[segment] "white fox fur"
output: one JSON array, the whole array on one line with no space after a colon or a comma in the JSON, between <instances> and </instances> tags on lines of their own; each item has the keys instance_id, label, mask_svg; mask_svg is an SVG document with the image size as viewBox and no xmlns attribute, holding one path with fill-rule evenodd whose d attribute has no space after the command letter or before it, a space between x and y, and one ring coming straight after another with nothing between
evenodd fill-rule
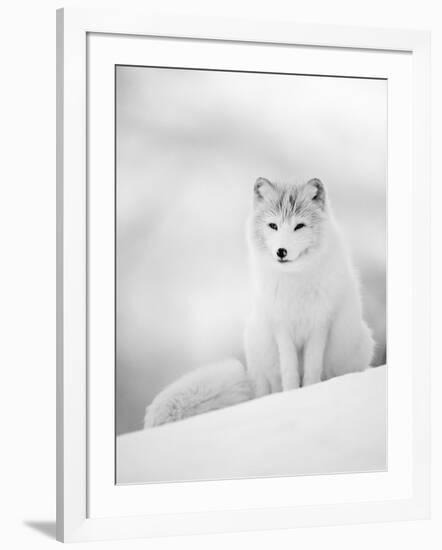
<instances>
[{"instance_id":1,"label":"white fox fur","mask_svg":"<svg viewBox=\"0 0 442 550\"><path fill-rule=\"evenodd\" d=\"M321 180L313 179L302 185L277 185L260 177L255 184L255 200L253 213L250 219L248 234L255 287L252 313L246 327L245 346L248 372L253 380L257 397L277 391L286 391L346 373L363 370L369 366L373 351L373 341L369 330L362 317L362 307L358 283L347 251L333 216L325 188Z\"/></svg>"},{"instance_id":2,"label":"white fox fur","mask_svg":"<svg viewBox=\"0 0 442 550\"><path fill-rule=\"evenodd\" d=\"M185 375L170 385L157 396L147 408L144 423L145 428L156 426L206 412L237 404L252 399L254 395L251 383L246 375L244 366L236 359L229 359L224 361L201 367Z\"/></svg>"},{"instance_id":3,"label":"white fox fur","mask_svg":"<svg viewBox=\"0 0 442 550\"><path fill-rule=\"evenodd\" d=\"M362 317L362 307L358 283L347 251L333 216L325 188L321 180L313 179L301 185L280 185L259 177L254 186L254 208L248 224L248 238L254 287L253 309L245 329L245 345L247 372L238 360L234 359L200 368L182 377L160 393L146 410L145 427L151 427L227 406L275 392L290 390L336 376L365 369L369 366L374 346L370 332Z\"/></svg>"}]
</instances>

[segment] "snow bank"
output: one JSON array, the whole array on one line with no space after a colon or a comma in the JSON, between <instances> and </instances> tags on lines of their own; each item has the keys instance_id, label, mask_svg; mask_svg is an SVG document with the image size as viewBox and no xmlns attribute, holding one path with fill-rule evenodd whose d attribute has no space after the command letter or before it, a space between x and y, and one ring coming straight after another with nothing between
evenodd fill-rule
<instances>
[{"instance_id":1,"label":"snow bank","mask_svg":"<svg viewBox=\"0 0 442 550\"><path fill-rule=\"evenodd\" d=\"M386 466L386 366L340 377L305 388L272 395L163 426L119 436L117 440L117 483L131 483L272 476L385 470Z\"/></svg>"}]
</instances>

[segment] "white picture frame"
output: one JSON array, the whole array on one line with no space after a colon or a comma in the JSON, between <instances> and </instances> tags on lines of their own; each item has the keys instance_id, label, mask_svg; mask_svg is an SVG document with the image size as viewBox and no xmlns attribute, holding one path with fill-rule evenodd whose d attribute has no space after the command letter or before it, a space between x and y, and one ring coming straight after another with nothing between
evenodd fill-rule
<instances>
[{"instance_id":1,"label":"white picture frame","mask_svg":"<svg viewBox=\"0 0 442 550\"><path fill-rule=\"evenodd\" d=\"M57 295L57 538L63 542L278 528L424 518L429 516L429 185L429 34L425 32L294 24L290 22L158 17L131 11L86 10L69 8L57 12L57 109L58 113L57 188L58 284ZM96 351L113 327L95 312L106 305L96 292L95 281L109 279L108 290L114 288L108 262L113 258L96 252L112 248L113 206L106 197L106 182L113 181L114 162L107 154L111 142L97 138L112 134L113 119L106 116L106 89L113 84L111 68L118 62L138 64L155 40L161 41L170 66L188 64L166 42L179 40L194 45L204 63L205 49L222 50L218 62L228 67L235 52L245 66L254 62L248 48L259 45L268 53L269 64L275 63L272 52L282 45L288 51L300 51L297 63L305 65L304 70L320 75L326 65L333 68L332 73L359 76L382 75L391 79L389 107L392 111L389 144L389 219L395 220L389 227L389 282L397 281L396 291L389 305L389 337L407 341L409 346L391 357L389 428L394 440L389 440L389 471L376 478L355 474L349 476L317 476L291 479L242 480L241 490L237 481L205 482L177 488L167 484L115 487L113 475L113 390L112 382L96 365L108 365ZM101 90L103 109L98 109L94 99ZM302 49L319 53L303 61ZM104 188L89 185L99 176ZM95 246L101 237L110 247ZM409 365L402 373L394 363ZM398 230L406 226L408 241ZM91 89L91 73L98 85ZM230 49L224 61L223 47ZM102 126L102 135L94 131ZM401 202L395 201L400 190Z\"/></svg>"}]
</instances>

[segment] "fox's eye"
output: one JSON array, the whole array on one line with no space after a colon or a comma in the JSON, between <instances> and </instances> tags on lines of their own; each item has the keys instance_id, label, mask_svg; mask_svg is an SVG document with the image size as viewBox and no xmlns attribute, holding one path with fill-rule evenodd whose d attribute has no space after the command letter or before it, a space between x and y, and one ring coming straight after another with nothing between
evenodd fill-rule
<instances>
[{"instance_id":1,"label":"fox's eye","mask_svg":"<svg viewBox=\"0 0 442 550\"><path fill-rule=\"evenodd\" d=\"M272 229L276 231L277 229L278 231L278 226L274 223L269 223L268 226Z\"/></svg>"},{"instance_id":2,"label":"fox's eye","mask_svg":"<svg viewBox=\"0 0 442 550\"><path fill-rule=\"evenodd\" d=\"M306 226L305 225L304 223L299 223L295 226L294 231L296 231Z\"/></svg>"}]
</instances>

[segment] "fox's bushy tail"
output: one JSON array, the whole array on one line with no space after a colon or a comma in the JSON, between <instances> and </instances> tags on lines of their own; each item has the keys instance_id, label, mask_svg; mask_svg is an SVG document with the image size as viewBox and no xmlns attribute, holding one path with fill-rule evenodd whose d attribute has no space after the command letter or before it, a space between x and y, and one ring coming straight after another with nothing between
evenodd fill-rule
<instances>
[{"instance_id":1,"label":"fox's bushy tail","mask_svg":"<svg viewBox=\"0 0 442 550\"><path fill-rule=\"evenodd\" d=\"M143 427L148 428L179 420L213 410L219 409L237 404L252 399L254 395L253 385L247 374L246 370L239 360L233 358L201 367L185 375L167 387L155 397L151 404L147 407Z\"/></svg>"}]
</instances>

